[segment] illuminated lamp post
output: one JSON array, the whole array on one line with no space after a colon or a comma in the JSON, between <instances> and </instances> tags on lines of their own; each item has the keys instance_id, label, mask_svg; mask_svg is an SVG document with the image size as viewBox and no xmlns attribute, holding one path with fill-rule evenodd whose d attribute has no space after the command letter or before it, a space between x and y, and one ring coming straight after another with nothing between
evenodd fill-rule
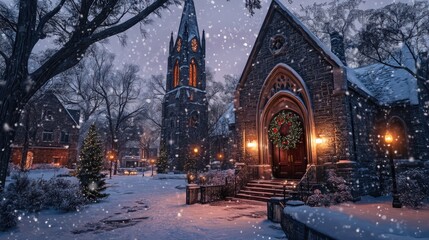
<instances>
[{"instance_id":1,"label":"illuminated lamp post","mask_svg":"<svg viewBox=\"0 0 429 240\"><path fill-rule=\"evenodd\" d=\"M110 169L109 177L111 180L112 176L113 163L115 160L115 155L114 151L108 151L107 153L107 157L110 163L110 167L109 171Z\"/></svg>"},{"instance_id":2,"label":"illuminated lamp post","mask_svg":"<svg viewBox=\"0 0 429 240\"><path fill-rule=\"evenodd\" d=\"M395 168L393 158L393 153L394 155L393 148L393 141L394 139L392 135L391 135L388 131L385 136L385 142L387 143L388 147L388 155L391 169L392 181L392 198L393 196L392 207L395 208L401 208L402 206L401 201L400 203L399 196L397 190L397 185Z\"/></svg>"},{"instance_id":3,"label":"illuminated lamp post","mask_svg":"<svg viewBox=\"0 0 429 240\"><path fill-rule=\"evenodd\" d=\"M154 159L150 159L149 162L151 166L152 170L151 168L152 172L151 170L151 175L153 178L154 170L154 166L156 162L156 160Z\"/></svg>"}]
</instances>

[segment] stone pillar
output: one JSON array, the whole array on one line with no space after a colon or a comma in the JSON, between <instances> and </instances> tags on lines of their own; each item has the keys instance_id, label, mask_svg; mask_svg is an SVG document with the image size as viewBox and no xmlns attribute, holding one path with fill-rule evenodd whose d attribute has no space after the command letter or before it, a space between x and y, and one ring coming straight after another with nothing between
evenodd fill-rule
<instances>
[{"instance_id":1,"label":"stone pillar","mask_svg":"<svg viewBox=\"0 0 429 240\"><path fill-rule=\"evenodd\" d=\"M281 217L283 208L281 204L284 200L283 197L271 197L267 203L267 219L275 223L280 223L281 221Z\"/></svg>"},{"instance_id":2,"label":"stone pillar","mask_svg":"<svg viewBox=\"0 0 429 240\"><path fill-rule=\"evenodd\" d=\"M186 204L191 205L199 202L199 197L200 187L196 184L188 184L186 187Z\"/></svg>"},{"instance_id":3,"label":"stone pillar","mask_svg":"<svg viewBox=\"0 0 429 240\"><path fill-rule=\"evenodd\" d=\"M345 160L340 160L340 161L336 163L336 174L344 178L346 182L351 188L351 192L354 199L355 200L359 200L360 196L359 191L359 179L356 173L357 165L357 163L353 161Z\"/></svg>"}]
</instances>

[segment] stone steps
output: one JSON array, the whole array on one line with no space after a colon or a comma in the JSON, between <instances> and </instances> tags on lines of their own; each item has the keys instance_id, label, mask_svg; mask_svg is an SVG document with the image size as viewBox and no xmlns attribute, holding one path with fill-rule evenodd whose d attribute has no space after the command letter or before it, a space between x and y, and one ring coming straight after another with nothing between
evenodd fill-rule
<instances>
[{"instance_id":1,"label":"stone steps","mask_svg":"<svg viewBox=\"0 0 429 240\"><path fill-rule=\"evenodd\" d=\"M242 189L240 191L235 197L237 199L244 199L257 201L266 202L272 197L283 197L285 192L286 197L296 196L297 192L294 187L298 182L298 180L288 180L287 182L278 180L252 180Z\"/></svg>"}]
</instances>

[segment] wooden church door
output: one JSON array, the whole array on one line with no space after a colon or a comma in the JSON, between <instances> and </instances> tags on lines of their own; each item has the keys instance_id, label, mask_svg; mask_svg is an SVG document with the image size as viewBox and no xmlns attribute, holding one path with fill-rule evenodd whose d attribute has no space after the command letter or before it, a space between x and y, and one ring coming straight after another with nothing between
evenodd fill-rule
<instances>
[{"instance_id":1,"label":"wooden church door","mask_svg":"<svg viewBox=\"0 0 429 240\"><path fill-rule=\"evenodd\" d=\"M305 131L303 127L302 120L299 116L291 111L283 111L274 117L270 124L269 132L271 143L272 169L274 178L299 179L303 176L306 170L307 161L306 140ZM291 139L291 143L286 142L285 137L291 134L295 137L287 137L287 139ZM283 115L285 119L285 123L282 123L282 117L277 116ZM283 140L280 144L284 145L279 146L278 138ZM292 116L292 120L286 117L288 116ZM288 144L288 148L284 146Z\"/></svg>"}]
</instances>

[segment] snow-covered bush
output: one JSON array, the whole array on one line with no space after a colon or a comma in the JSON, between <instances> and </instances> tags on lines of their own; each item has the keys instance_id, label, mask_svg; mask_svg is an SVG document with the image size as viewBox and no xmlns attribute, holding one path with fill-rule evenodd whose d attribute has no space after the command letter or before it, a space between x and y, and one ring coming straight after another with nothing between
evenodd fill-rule
<instances>
[{"instance_id":1,"label":"snow-covered bush","mask_svg":"<svg viewBox=\"0 0 429 240\"><path fill-rule=\"evenodd\" d=\"M322 194L322 193L319 189L315 189L313 195L309 196L307 200L307 205L314 207L329 206L330 204L330 199L328 195Z\"/></svg>"},{"instance_id":2,"label":"snow-covered bush","mask_svg":"<svg viewBox=\"0 0 429 240\"><path fill-rule=\"evenodd\" d=\"M335 171L333 170L328 170L327 175L328 173L327 186L327 187L331 201L331 203L336 204L353 200L350 187L347 185L345 180L341 177L336 175Z\"/></svg>"},{"instance_id":3,"label":"snow-covered bush","mask_svg":"<svg viewBox=\"0 0 429 240\"><path fill-rule=\"evenodd\" d=\"M60 178L51 178L45 185L45 191L46 199L45 203L46 207L51 207L58 210L65 211L75 211L81 206L85 204L85 199L81 191L78 183L73 183L72 181Z\"/></svg>"},{"instance_id":4,"label":"snow-covered bush","mask_svg":"<svg viewBox=\"0 0 429 240\"><path fill-rule=\"evenodd\" d=\"M41 210L44 206L45 196L43 188L44 180L32 180L28 178L27 174L23 173L19 173L12 176L12 181L7 187L5 193L5 198L10 199L13 203L14 209L24 210L32 212L36 212Z\"/></svg>"},{"instance_id":5,"label":"snow-covered bush","mask_svg":"<svg viewBox=\"0 0 429 240\"><path fill-rule=\"evenodd\" d=\"M84 204L85 204L85 200L78 184L66 179L58 178L53 178L48 181L40 179L36 180L30 179L26 174L23 173L12 176L13 182L10 183L6 189L4 196L12 202L14 209L32 212L37 212L43 209L50 208L63 211L71 211L75 210Z\"/></svg>"},{"instance_id":6,"label":"snow-covered bush","mask_svg":"<svg viewBox=\"0 0 429 240\"><path fill-rule=\"evenodd\" d=\"M343 202L352 201L353 199L350 187L346 183L343 177L337 176L334 170L327 170L327 179L325 189L326 193L325 194L317 188L312 195L307 199L307 204L310 206L328 206L331 204L338 204Z\"/></svg>"},{"instance_id":7,"label":"snow-covered bush","mask_svg":"<svg viewBox=\"0 0 429 240\"><path fill-rule=\"evenodd\" d=\"M207 185L224 185L226 182L233 181L235 176L234 174L234 170L230 169L228 170L211 170L200 175L201 176L200 179L201 179L202 175L205 179L204 184Z\"/></svg>"},{"instance_id":8,"label":"snow-covered bush","mask_svg":"<svg viewBox=\"0 0 429 240\"><path fill-rule=\"evenodd\" d=\"M8 173L7 171L8 176L13 175L19 172L20 170L18 166L12 163L9 163L8 168Z\"/></svg>"},{"instance_id":9,"label":"snow-covered bush","mask_svg":"<svg viewBox=\"0 0 429 240\"><path fill-rule=\"evenodd\" d=\"M13 203L11 200L4 197L0 195L0 231L5 231L17 225L17 218Z\"/></svg>"},{"instance_id":10,"label":"snow-covered bush","mask_svg":"<svg viewBox=\"0 0 429 240\"><path fill-rule=\"evenodd\" d=\"M422 206L425 199L429 199L429 170L425 168L414 168L400 173L397 179L398 183L398 191L400 195L400 201L405 205L414 208L418 208Z\"/></svg>"},{"instance_id":11,"label":"snow-covered bush","mask_svg":"<svg viewBox=\"0 0 429 240\"><path fill-rule=\"evenodd\" d=\"M225 185L223 194L226 198L226 196L234 196L235 194L234 192L239 190L246 185L249 179L248 173L245 167L239 171L239 173L235 175L235 169L219 170L212 170L203 173L199 175L198 184L209 185Z\"/></svg>"}]
</instances>

